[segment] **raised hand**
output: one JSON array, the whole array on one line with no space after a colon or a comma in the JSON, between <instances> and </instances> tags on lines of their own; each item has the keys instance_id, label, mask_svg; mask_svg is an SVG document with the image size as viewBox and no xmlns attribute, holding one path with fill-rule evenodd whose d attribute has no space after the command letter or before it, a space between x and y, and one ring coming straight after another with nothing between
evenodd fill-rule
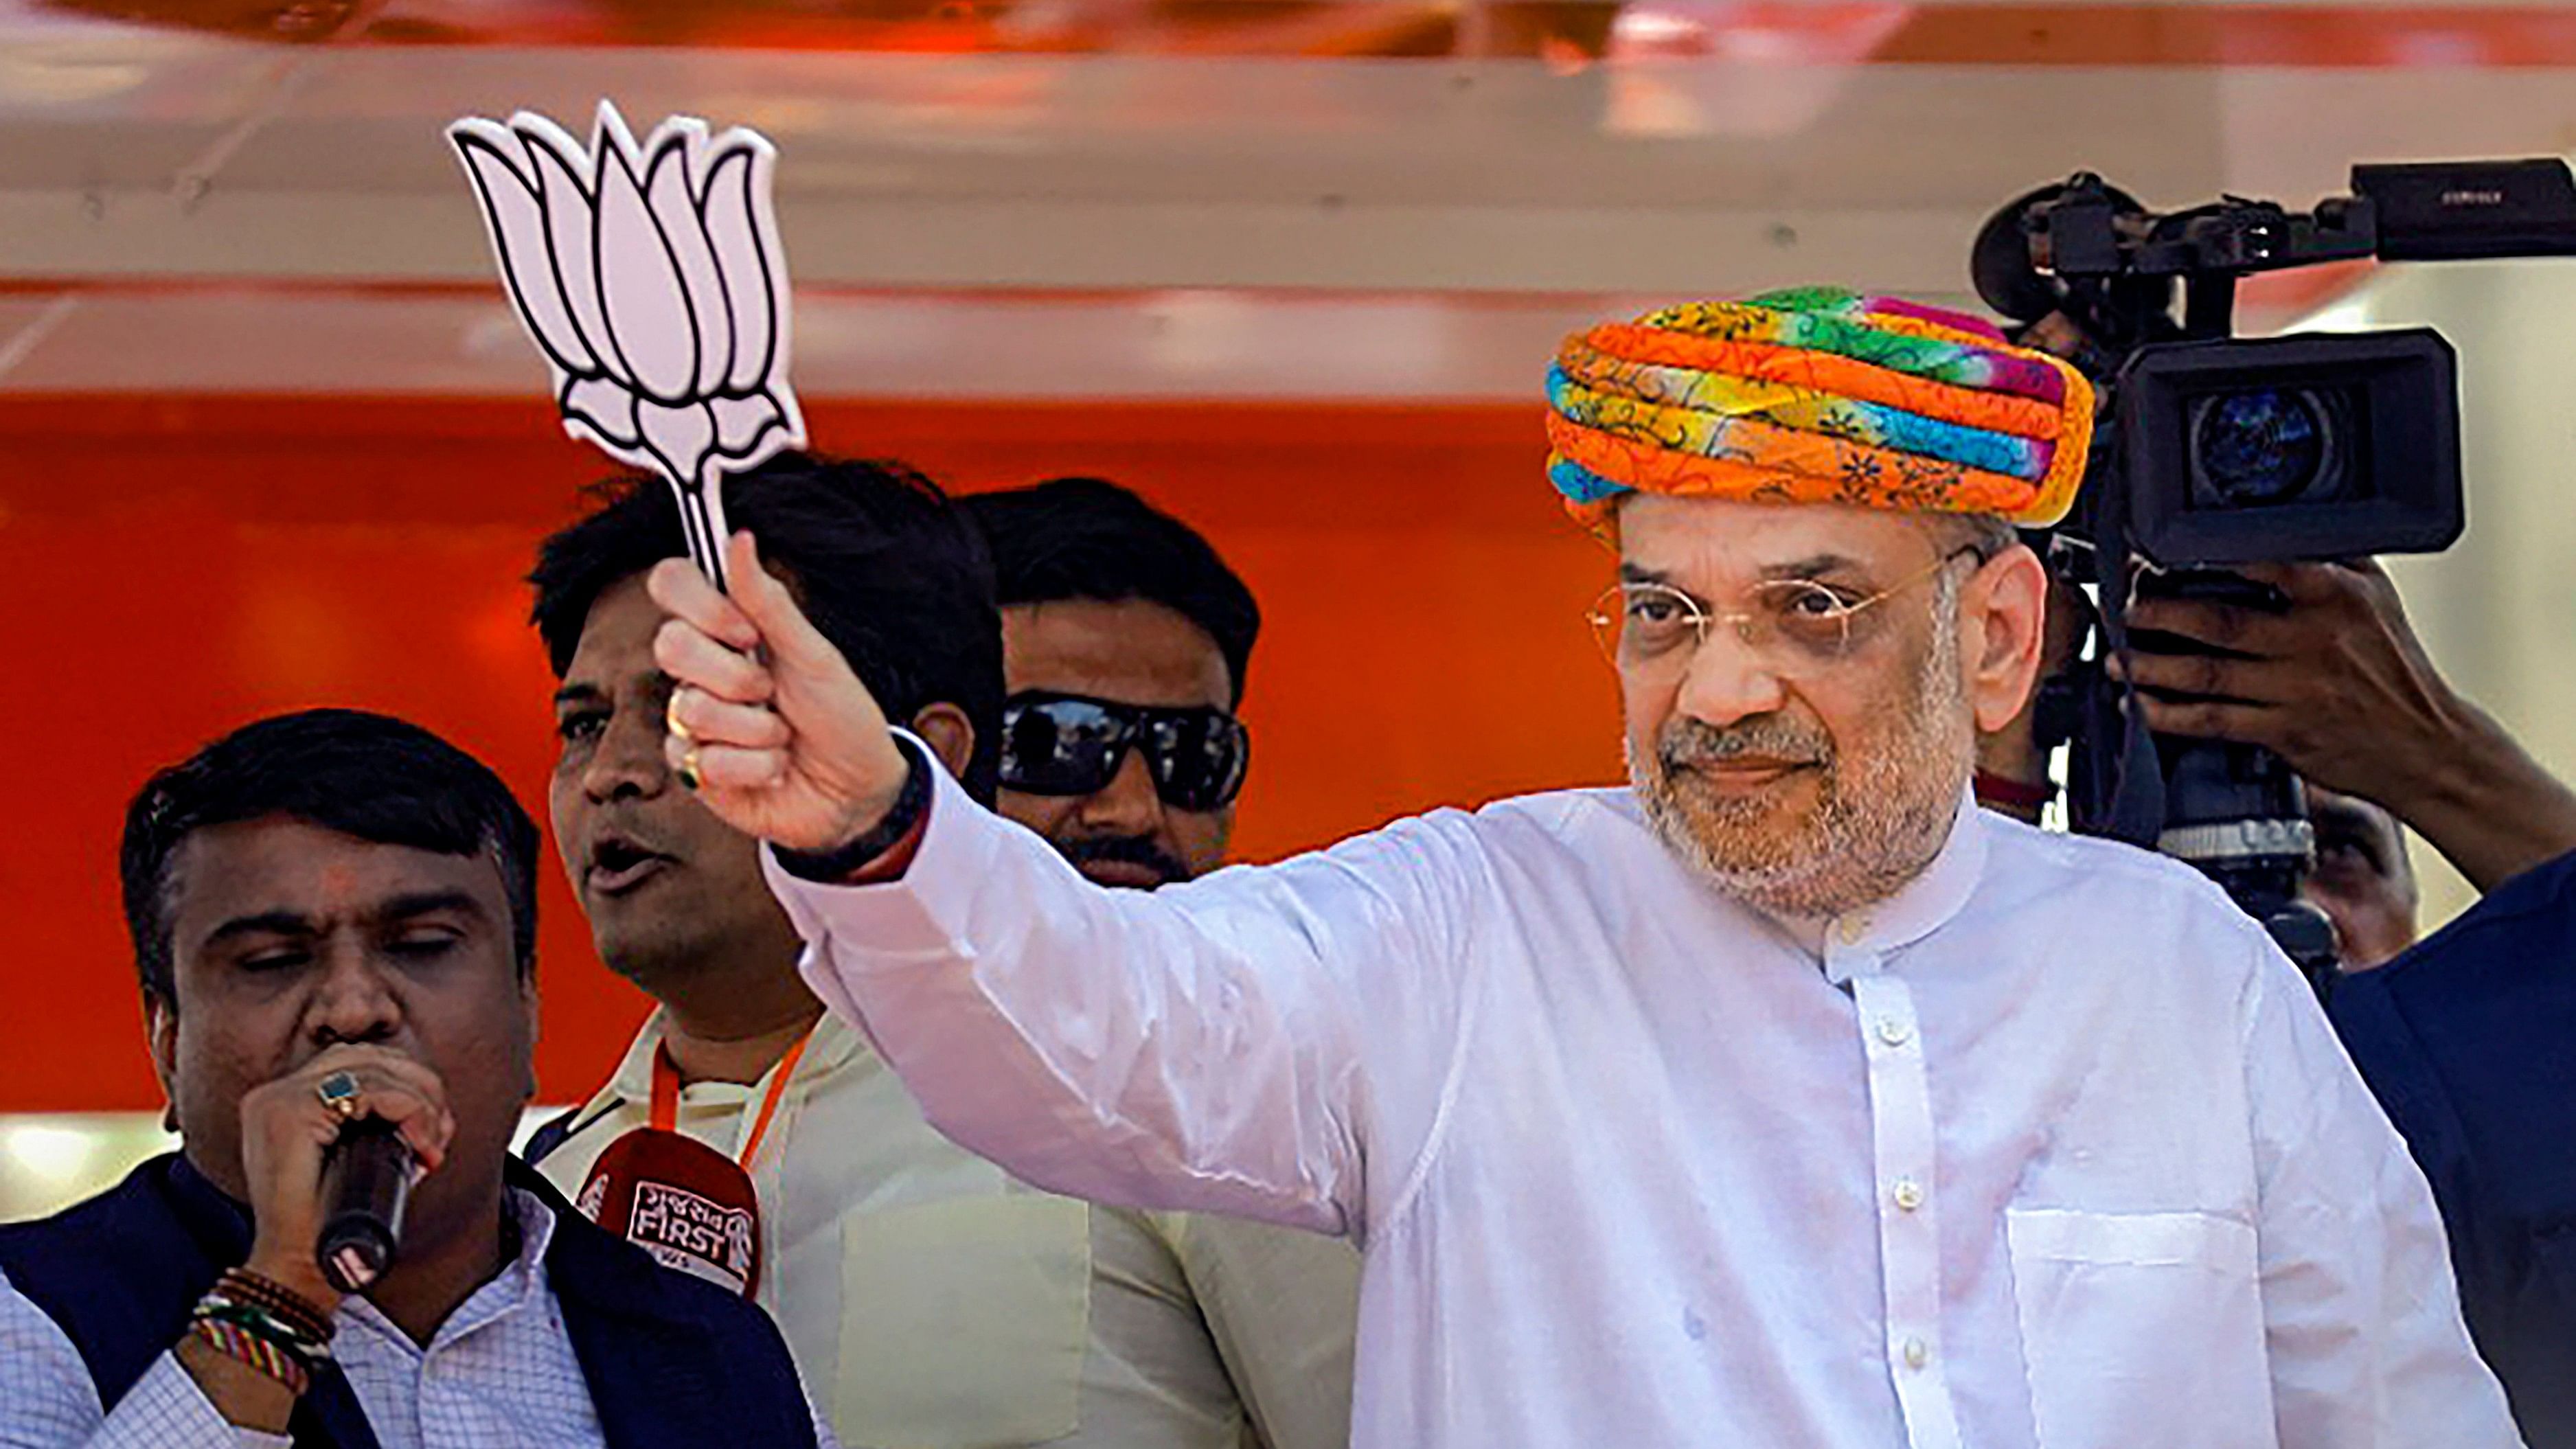
<instances>
[{"instance_id":1,"label":"raised hand","mask_svg":"<svg viewBox=\"0 0 2576 1449\"><path fill-rule=\"evenodd\" d=\"M241 1101L243 1168L254 1221L254 1243L245 1267L286 1286L328 1314L342 1297L321 1273L315 1253L322 1227L321 1181L326 1156L347 1123L322 1097L319 1084L336 1073L347 1072L358 1084L359 1116L380 1118L396 1127L426 1173L438 1169L456 1127L439 1077L424 1063L383 1046L344 1043L327 1049L290 1074L246 1092Z\"/></svg>"},{"instance_id":2,"label":"raised hand","mask_svg":"<svg viewBox=\"0 0 2576 1449\"><path fill-rule=\"evenodd\" d=\"M2179 635L2225 653L2197 655L2137 653L2131 662L2150 726L2160 732L2236 740L2271 748L2311 782L2375 800L2395 782L2426 772L2449 746L2464 708L2433 667L2405 619L2394 587L2375 562L2252 565L2238 572L2281 591L2289 606L2278 612L2197 599L2141 598L2128 609L2131 628Z\"/></svg>"},{"instance_id":3,"label":"raised hand","mask_svg":"<svg viewBox=\"0 0 2576 1449\"><path fill-rule=\"evenodd\" d=\"M2453 690L2435 668L2407 622L2394 586L2375 562L2256 564L2237 571L2280 591L2288 607L2273 612L2196 599L2140 599L2128 610L2130 627L2185 637L2221 654L2184 655L2138 652L2109 666L2134 678L2149 727L2166 733L2233 740L2271 748L2310 782L2379 803L2431 842L2481 890L2576 848L2576 793L2552 776L2493 718Z\"/></svg>"},{"instance_id":4,"label":"raised hand","mask_svg":"<svg viewBox=\"0 0 2576 1449\"><path fill-rule=\"evenodd\" d=\"M721 593L686 560L666 559L647 576L648 593L670 617L655 639L656 661L675 682L668 713L667 757L713 812L735 829L788 849L818 853L838 848L877 825L899 796L909 765L892 739L883 711L840 653L808 620L784 583L764 568L749 534L737 533L726 544L726 571L734 593Z\"/></svg>"}]
</instances>

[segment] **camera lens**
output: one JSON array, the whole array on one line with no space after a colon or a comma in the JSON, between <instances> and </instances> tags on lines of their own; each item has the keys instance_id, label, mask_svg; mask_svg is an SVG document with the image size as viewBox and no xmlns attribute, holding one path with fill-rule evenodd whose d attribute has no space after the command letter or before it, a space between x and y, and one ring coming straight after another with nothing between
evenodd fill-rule
<instances>
[{"instance_id":1,"label":"camera lens","mask_svg":"<svg viewBox=\"0 0 2576 1449\"><path fill-rule=\"evenodd\" d=\"M2222 506L2257 507L2290 502L2307 492L2325 470L2334 444L2321 400L2308 391L2262 388L2220 394L2199 399L2191 435L2192 466L2199 482Z\"/></svg>"}]
</instances>

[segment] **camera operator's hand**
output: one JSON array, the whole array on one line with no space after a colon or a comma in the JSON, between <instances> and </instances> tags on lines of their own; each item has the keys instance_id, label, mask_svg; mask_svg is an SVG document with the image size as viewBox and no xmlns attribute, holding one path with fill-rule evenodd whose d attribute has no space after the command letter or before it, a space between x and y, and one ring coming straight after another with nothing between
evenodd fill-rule
<instances>
[{"instance_id":1,"label":"camera operator's hand","mask_svg":"<svg viewBox=\"0 0 2576 1449\"><path fill-rule=\"evenodd\" d=\"M665 753L685 780L694 769L701 802L734 829L791 850L827 853L878 825L900 796L909 768L877 703L833 644L809 622L785 585L762 567L749 534L737 534L727 544L727 571L735 592L728 598L685 560L667 559L648 575L648 593L670 615L655 640L656 663L675 681Z\"/></svg>"},{"instance_id":2,"label":"camera operator's hand","mask_svg":"<svg viewBox=\"0 0 2576 1449\"><path fill-rule=\"evenodd\" d=\"M2491 717L2449 689L2407 624L2393 584L2375 563L2250 565L2237 572L2279 590L2289 602L2282 613L2194 599L2141 598L2127 610L2131 629L2176 635L2223 652L2207 656L2134 652L2132 671L2150 727L2158 732L2258 744L2284 757L2300 775L2328 788L2377 802L2427 838L2481 890L2576 847L2576 795L2542 769Z\"/></svg>"},{"instance_id":3,"label":"camera operator's hand","mask_svg":"<svg viewBox=\"0 0 2576 1449\"><path fill-rule=\"evenodd\" d=\"M321 1181L327 1151L338 1139L346 1121L320 1097L319 1084L336 1072L349 1072L358 1082L361 1114L393 1123L427 1172L440 1165L456 1127L439 1077L421 1062L379 1045L343 1044L328 1048L290 1074L244 1093L241 1108L243 1170L254 1222L254 1242L245 1267L295 1291L328 1315L343 1297L322 1274L316 1256L322 1225Z\"/></svg>"}]
</instances>

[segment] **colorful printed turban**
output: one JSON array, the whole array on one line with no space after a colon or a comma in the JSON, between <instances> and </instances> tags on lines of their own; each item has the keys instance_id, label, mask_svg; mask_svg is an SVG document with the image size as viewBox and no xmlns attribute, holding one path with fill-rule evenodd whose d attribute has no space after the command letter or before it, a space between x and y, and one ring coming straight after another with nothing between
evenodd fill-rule
<instances>
[{"instance_id":1,"label":"colorful printed turban","mask_svg":"<svg viewBox=\"0 0 2576 1449\"><path fill-rule=\"evenodd\" d=\"M2055 523L2068 511L2082 477L2093 423L2093 389L2071 365L2049 354L2010 346L1994 328L1972 317L1840 289L1806 287L1735 302L1702 302L1662 309L1627 324L1604 324L1565 341L1549 374L1550 477L1579 521L1606 531L1621 496L1632 491L1755 501L1844 503L1899 510L1986 513L2031 526Z\"/></svg>"}]
</instances>

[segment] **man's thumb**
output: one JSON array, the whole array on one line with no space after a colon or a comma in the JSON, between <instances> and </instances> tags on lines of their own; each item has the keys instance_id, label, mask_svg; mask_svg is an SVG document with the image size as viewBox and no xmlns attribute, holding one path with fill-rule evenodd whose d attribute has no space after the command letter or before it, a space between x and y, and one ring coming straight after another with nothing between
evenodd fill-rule
<instances>
[{"instance_id":1,"label":"man's thumb","mask_svg":"<svg viewBox=\"0 0 2576 1449\"><path fill-rule=\"evenodd\" d=\"M784 582L763 566L752 534L737 531L727 542L727 571L736 604L758 629L774 663L804 673L847 665L837 650L811 623Z\"/></svg>"}]
</instances>

